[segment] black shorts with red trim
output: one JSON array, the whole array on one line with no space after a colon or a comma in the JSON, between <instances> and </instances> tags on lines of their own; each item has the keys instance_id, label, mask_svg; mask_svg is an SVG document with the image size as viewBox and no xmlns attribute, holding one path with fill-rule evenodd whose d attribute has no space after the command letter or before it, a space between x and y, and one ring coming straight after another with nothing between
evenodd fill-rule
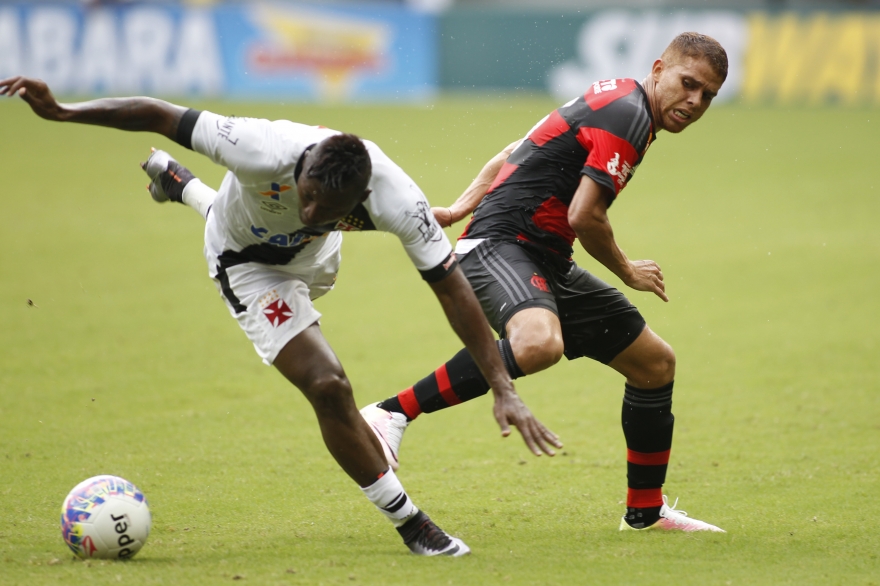
<instances>
[{"instance_id":1,"label":"black shorts with red trim","mask_svg":"<svg viewBox=\"0 0 880 586\"><path fill-rule=\"evenodd\" d=\"M585 356L607 364L632 343L644 329L646 322L639 312L620 291L594 276L571 261L565 261L557 255L542 254L540 250L526 243L491 240L485 240L467 254L459 257L459 263L475 292L489 323L501 337L506 337L506 325L513 315L527 308L540 307L550 310L559 317L564 343L564 354L570 360Z\"/></svg>"}]
</instances>

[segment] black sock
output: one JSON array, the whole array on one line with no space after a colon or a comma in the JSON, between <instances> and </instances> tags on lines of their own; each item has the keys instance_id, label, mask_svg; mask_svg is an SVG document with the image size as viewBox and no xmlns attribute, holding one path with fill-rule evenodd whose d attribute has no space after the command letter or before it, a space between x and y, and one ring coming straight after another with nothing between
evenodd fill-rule
<instances>
[{"instance_id":1,"label":"black sock","mask_svg":"<svg viewBox=\"0 0 880 586\"><path fill-rule=\"evenodd\" d=\"M410 421L422 413L429 413L462 403L486 394L490 388L474 360L466 349L462 349L449 361L411 387L379 403L378 407L390 411L405 414ZM503 339L497 341L498 348L506 368L512 379L524 376L515 359L509 340Z\"/></svg>"},{"instance_id":2,"label":"black sock","mask_svg":"<svg viewBox=\"0 0 880 586\"><path fill-rule=\"evenodd\" d=\"M663 387L648 390L626 385L622 411L622 424L627 446L627 470L628 488L626 521L633 526L649 526L659 520L659 512L662 505L662 488L667 471L675 418L671 412L673 381Z\"/></svg>"}]
</instances>

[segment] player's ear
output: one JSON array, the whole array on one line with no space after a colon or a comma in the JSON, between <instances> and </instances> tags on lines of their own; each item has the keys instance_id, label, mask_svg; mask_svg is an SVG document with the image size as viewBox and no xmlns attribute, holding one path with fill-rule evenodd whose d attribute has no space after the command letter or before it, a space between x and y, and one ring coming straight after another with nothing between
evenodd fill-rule
<instances>
[{"instance_id":1,"label":"player's ear","mask_svg":"<svg viewBox=\"0 0 880 586\"><path fill-rule=\"evenodd\" d=\"M662 59L663 58L658 58L653 64L651 73L653 79L655 83L658 83L663 70L666 65Z\"/></svg>"},{"instance_id":2,"label":"player's ear","mask_svg":"<svg viewBox=\"0 0 880 586\"><path fill-rule=\"evenodd\" d=\"M363 193L358 203L362 203L368 198L371 193L371 189L366 189Z\"/></svg>"}]
</instances>

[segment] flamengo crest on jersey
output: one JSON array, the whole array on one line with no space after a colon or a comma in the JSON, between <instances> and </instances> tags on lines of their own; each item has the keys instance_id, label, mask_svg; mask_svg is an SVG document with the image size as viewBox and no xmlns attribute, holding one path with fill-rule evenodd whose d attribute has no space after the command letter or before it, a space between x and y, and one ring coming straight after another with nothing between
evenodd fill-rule
<instances>
[{"instance_id":1,"label":"flamengo crest on jersey","mask_svg":"<svg viewBox=\"0 0 880 586\"><path fill-rule=\"evenodd\" d=\"M568 208L583 176L587 176L605 189L614 200L632 177L654 138L654 125L645 90L634 79L615 79L594 82L585 93L552 112L538 123L507 159L485 197L478 207L462 238L491 238L529 242L566 259L571 257L575 234L568 221Z\"/></svg>"}]
</instances>

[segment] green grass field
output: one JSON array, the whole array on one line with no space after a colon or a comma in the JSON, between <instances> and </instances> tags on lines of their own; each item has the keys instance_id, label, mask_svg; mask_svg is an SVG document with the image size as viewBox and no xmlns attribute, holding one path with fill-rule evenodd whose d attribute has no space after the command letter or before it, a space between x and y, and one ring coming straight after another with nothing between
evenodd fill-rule
<instances>
[{"instance_id":1,"label":"green grass field","mask_svg":"<svg viewBox=\"0 0 880 586\"><path fill-rule=\"evenodd\" d=\"M880 538L875 528L880 512L880 332L880 230L880 179L875 160L880 110L780 110L718 105L682 136L662 134L629 187L610 211L618 241L631 258L656 259L666 274L670 304L643 293L627 292L653 326L677 350L676 433L666 492L691 514L727 529L727 535L633 534L616 531L625 493L625 448L619 422L622 380L608 369L585 360L562 364L516 384L527 403L567 444L557 458L532 458L518 437L500 439L488 397L417 421L404 439L400 477L415 501L443 527L466 540L474 554L462 559L422 559L409 554L393 530L329 458L306 400L271 368L264 367L215 292L202 257L202 220L190 209L151 202L139 166L151 145L168 149L208 183L217 186L224 171L162 138L39 121L18 99L0 103L0 555L0 584L217 584L238 579L253 584L880 584ZM347 234L337 291L318 301L324 329L354 384L358 405L386 397L425 375L460 347L432 295L391 235ZM343 129L376 141L417 180L434 204L451 203L489 157L525 132L556 104L542 99L459 99L418 107L337 107L195 104L225 113L291 119ZM73 561L58 528L60 503L75 483L102 472L128 477L147 494L154 516L148 545L129 563ZM619 287L619 282L581 252L578 261Z\"/></svg>"}]
</instances>

